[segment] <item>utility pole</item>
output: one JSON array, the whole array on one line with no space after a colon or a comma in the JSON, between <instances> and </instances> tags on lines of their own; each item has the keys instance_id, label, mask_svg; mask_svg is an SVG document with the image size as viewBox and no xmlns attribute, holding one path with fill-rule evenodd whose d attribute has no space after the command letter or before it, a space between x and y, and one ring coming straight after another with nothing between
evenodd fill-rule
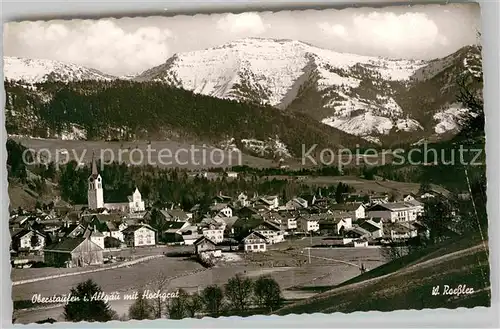
<instances>
[{"instance_id":1,"label":"utility pole","mask_svg":"<svg viewBox=\"0 0 500 329\"><path fill-rule=\"evenodd\" d=\"M311 253L310 252L311 248L308 248L308 252L309 264L311 264Z\"/></svg>"}]
</instances>

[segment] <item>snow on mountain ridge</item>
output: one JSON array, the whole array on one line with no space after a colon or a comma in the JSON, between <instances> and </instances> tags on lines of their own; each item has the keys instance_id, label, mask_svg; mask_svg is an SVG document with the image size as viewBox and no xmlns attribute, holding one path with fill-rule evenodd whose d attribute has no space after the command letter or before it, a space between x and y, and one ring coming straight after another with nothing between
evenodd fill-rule
<instances>
[{"instance_id":1,"label":"snow on mountain ridge","mask_svg":"<svg viewBox=\"0 0 500 329\"><path fill-rule=\"evenodd\" d=\"M382 78L394 81L407 80L419 68L424 65L425 61L411 60L393 60L338 52L313 46L300 41L253 38L245 38L207 49L176 54L168 67L160 66L147 71L152 80L158 80L168 82L176 81L177 86L198 93L221 98L246 98L234 91L246 81L242 81L241 71L252 72L251 84L257 86L265 92L268 104L274 106L279 105L297 80L304 72L307 65L313 62L317 69L319 85L325 87L345 84L354 87L360 83L357 79L350 77L343 77L331 69L340 70L348 70L352 67L359 64L365 65L367 69L379 74Z\"/></svg>"},{"instance_id":2,"label":"snow on mountain ridge","mask_svg":"<svg viewBox=\"0 0 500 329\"><path fill-rule=\"evenodd\" d=\"M42 59L32 59L16 57L4 56L4 79L16 81L21 81L29 84L40 83L50 81L62 81L67 82L71 81L92 80L103 80L107 81L116 79L116 77L106 74L94 69L88 68L74 64L52 60Z\"/></svg>"}]
</instances>

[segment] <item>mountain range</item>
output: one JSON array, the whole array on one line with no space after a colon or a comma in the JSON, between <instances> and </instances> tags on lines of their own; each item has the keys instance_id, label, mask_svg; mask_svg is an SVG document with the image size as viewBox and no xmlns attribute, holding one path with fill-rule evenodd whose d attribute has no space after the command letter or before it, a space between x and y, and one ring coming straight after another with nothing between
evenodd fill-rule
<instances>
[{"instance_id":1,"label":"mountain range","mask_svg":"<svg viewBox=\"0 0 500 329\"><path fill-rule=\"evenodd\" d=\"M86 80L107 81L119 79L141 82L157 82L212 97L273 107L284 112L300 112L326 125L374 143L386 145L418 141L424 139L440 139L450 137L460 129L461 118L469 111L455 101L457 91L455 81L462 74L468 73L478 77L482 74L480 50L475 46L467 46L446 57L427 61L422 60L390 59L335 52L295 40L245 38L207 49L176 54L167 59L165 63L149 69L134 77L114 77L95 70L48 60L34 60L4 57L4 78L28 84L55 81L68 82ZM482 89L479 83L475 88Z\"/></svg>"}]
</instances>

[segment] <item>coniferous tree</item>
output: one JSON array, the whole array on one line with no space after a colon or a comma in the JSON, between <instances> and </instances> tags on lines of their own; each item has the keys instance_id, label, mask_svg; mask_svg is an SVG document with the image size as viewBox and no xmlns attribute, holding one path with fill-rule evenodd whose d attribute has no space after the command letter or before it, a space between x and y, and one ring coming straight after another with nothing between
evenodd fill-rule
<instances>
[{"instance_id":1,"label":"coniferous tree","mask_svg":"<svg viewBox=\"0 0 500 329\"><path fill-rule=\"evenodd\" d=\"M95 282L90 279L78 284L76 287L71 289L71 296L79 298L78 300L67 303L64 307L64 317L66 321L79 322L79 321L98 322L104 322L112 320L117 315L110 307L108 303L98 297L102 290Z\"/></svg>"}]
</instances>

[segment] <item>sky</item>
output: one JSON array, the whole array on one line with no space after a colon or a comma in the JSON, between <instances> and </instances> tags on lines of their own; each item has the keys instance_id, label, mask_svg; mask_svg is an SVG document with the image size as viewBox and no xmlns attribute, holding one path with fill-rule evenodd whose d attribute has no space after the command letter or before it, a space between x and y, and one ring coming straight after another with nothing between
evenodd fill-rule
<instances>
[{"instance_id":1,"label":"sky","mask_svg":"<svg viewBox=\"0 0 500 329\"><path fill-rule=\"evenodd\" d=\"M267 12L248 12L239 14L183 15L170 17L162 16L127 18L105 18L97 20L65 20L9 22L4 25L4 56L12 56L58 60L97 69L105 73L116 75L136 74L162 63L176 53L203 49L223 44L240 38L251 37L294 39L332 50L363 55L397 58L432 59L445 56L464 46L478 42L477 34L480 29L480 9L478 4L447 4L449 5L395 6L380 8L360 8Z\"/></svg>"}]
</instances>

